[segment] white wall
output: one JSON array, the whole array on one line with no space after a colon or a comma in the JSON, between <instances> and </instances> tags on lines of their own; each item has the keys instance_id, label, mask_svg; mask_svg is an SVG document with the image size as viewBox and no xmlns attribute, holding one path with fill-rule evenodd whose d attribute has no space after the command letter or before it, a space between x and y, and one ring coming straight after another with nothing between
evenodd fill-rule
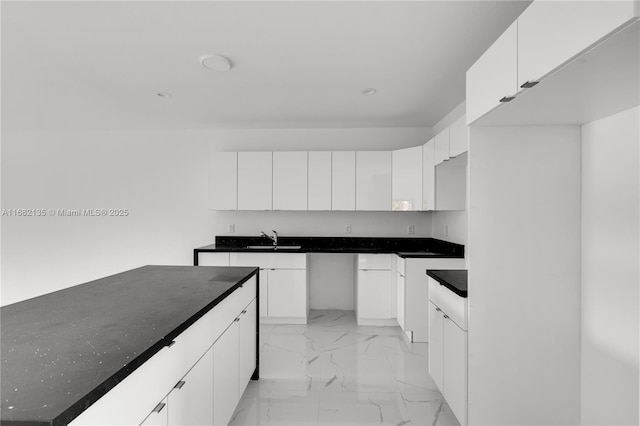
<instances>
[{"instance_id":1,"label":"white wall","mask_svg":"<svg viewBox=\"0 0 640 426\"><path fill-rule=\"evenodd\" d=\"M639 314L640 250L639 226L640 208L640 175L639 144L640 109L637 107L582 126L582 318L581 425L637 425L639 421L639 354L640 318Z\"/></svg>"},{"instance_id":2,"label":"white wall","mask_svg":"<svg viewBox=\"0 0 640 426\"><path fill-rule=\"evenodd\" d=\"M212 212L213 222L213 235L209 237L210 241L214 235L260 235L261 230L271 234L271 230L276 230L280 236L329 236L362 237L370 236L385 237L431 237L431 213L427 212L306 212L280 211L218 211ZM414 225L415 235L407 235L407 225ZM228 227L232 223L235 228L235 233L228 233ZM345 225L351 225L351 234L345 233Z\"/></svg>"},{"instance_id":3,"label":"white wall","mask_svg":"<svg viewBox=\"0 0 640 426\"><path fill-rule=\"evenodd\" d=\"M214 235L226 232L230 216L236 225L236 234L276 229L284 234L342 235L347 219L352 226L353 236L368 235L404 236L405 224L415 224L417 235L430 235L431 224L428 213L393 214L319 213L257 212L215 213L207 210L207 164L209 151L232 150L392 149L422 144L430 135L429 128L360 129L271 129L191 131L187 130L163 131L47 131L27 130L2 133L2 209L62 209L125 208L131 213L125 217L2 217L2 304L8 304L146 264L192 264L192 248L212 243Z\"/></svg>"},{"instance_id":4,"label":"white wall","mask_svg":"<svg viewBox=\"0 0 640 426\"><path fill-rule=\"evenodd\" d=\"M468 226L468 206L466 211L445 211L433 212L432 217L432 237L464 245L467 245ZM437 134L449 126L459 118L466 114L466 102L462 102L448 114L432 127L433 136ZM467 183L467 198L469 193L468 189L469 185Z\"/></svg>"},{"instance_id":5,"label":"white wall","mask_svg":"<svg viewBox=\"0 0 640 426\"><path fill-rule=\"evenodd\" d=\"M3 133L2 180L2 209L34 208L63 209L121 208L130 210L126 217L2 217L2 303L7 304L147 264L190 264L192 260L191 250L212 234L211 214L207 210L206 194L207 166L206 145L200 141L190 141L164 132L41 132Z\"/></svg>"},{"instance_id":6,"label":"white wall","mask_svg":"<svg viewBox=\"0 0 640 426\"><path fill-rule=\"evenodd\" d=\"M468 398L469 425L577 425L580 418L580 128L576 126L549 126L483 127L471 126L472 145L469 154L470 192L468 262L469 269Z\"/></svg>"}]
</instances>

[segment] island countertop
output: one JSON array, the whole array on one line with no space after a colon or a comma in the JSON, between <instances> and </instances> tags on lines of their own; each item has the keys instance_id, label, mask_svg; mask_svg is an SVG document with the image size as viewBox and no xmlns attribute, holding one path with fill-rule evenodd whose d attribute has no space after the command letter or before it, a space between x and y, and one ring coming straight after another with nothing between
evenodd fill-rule
<instances>
[{"instance_id":1,"label":"island countertop","mask_svg":"<svg viewBox=\"0 0 640 426\"><path fill-rule=\"evenodd\" d=\"M106 393L256 273L258 268L244 267L146 266L6 306L1 308L1 398L1 425L49 425L66 424Z\"/></svg>"}]
</instances>

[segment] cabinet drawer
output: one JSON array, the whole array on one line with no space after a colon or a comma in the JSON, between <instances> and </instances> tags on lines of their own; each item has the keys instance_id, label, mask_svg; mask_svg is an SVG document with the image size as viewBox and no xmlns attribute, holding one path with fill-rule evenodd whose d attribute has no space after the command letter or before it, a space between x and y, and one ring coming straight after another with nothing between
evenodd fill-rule
<instances>
[{"instance_id":1,"label":"cabinet drawer","mask_svg":"<svg viewBox=\"0 0 640 426\"><path fill-rule=\"evenodd\" d=\"M392 256L394 255L388 254L358 254L358 270L391 270Z\"/></svg>"},{"instance_id":2,"label":"cabinet drawer","mask_svg":"<svg viewBox=\"0 0 640 426\"><path fill-rule=\"evenodd\" d=\"M199 252L198 255L198 266L230 266L229 259L230 253L226 252Z\"/></svg>"},{"instance_id":3,"label":"cabinet drawer","mask_svg":"<svg viewBox=\"0 0 640 426\"><path fill-rule=\"evenodd\" d=\"M72 426L87 425L126 425L140 424L164 397L180 378L174 367L177 353L170 348L165 347L157 353L68 424Z\"/></svg>"},{"instance_id":4,"label":"cabinet drawer","mask_svg":"<svg viewBox=\"0 0 640 426\"><path fill-rule=\"evenodd\" d=\"M230 255L230 266L256 266L265 269L306 269L306 254L300 253L240 253L232 252Z\"/></svg>"},{"instance_id":5,"label":"cabinet drawer","mask_svg":"<svg viewBox=\"0 0 640 426\"><path fill-rule=\"evenodd\" d=\"M430 277L429 278L429 299L447 315L454 322L462 329L466 331L467 329L468 314L467 305L467 298L463 298L457 295L442 285L437 281Z\"/></svg>"}]
</instances>

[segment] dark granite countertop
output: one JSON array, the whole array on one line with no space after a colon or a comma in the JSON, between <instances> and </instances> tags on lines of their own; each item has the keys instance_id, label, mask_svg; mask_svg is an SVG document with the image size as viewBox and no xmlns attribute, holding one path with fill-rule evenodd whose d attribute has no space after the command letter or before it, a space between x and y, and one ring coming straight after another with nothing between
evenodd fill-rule
<instances>
[{"instance_id":1,"label":"dark granite countertop","mask_svg":"<svg viewBox=\"0 0 640 426\"><path fill-rule=\"evenodd\" d=\"M254 267L238 267L144 266L139 268L6 306L1 308L1 421L2 425L63 425L69 422L216 305L258 271Z\"/></svg>"},{"instance_id":2,"label":"dark granite countertop","mask_svg":"<svg viewBox=\"0 0 640 426\"><path fill-rule=\"evenodd\" d=\"M467 296L467 284L468 270L427 270L426 274L430 277L438 281L442 285L449 289L459 296L466 298Z\"/></svg>"},{"instance_id":3,"label":"dark granite countertop","mask_svg":"<svg viewBox=\"0 0 640 426\"><path fill-rule=\"evenodd\" d=\"M391 253L407 258L464 258L464 246L432 238L401 238L369 237L280 237L278 240L280 245L301 246L301 249L289 249L280 247L275 251L284 253ZM194 253L203 252L252 252L261 253L274 251L270 246L271 241L263 237L241 236L234 237L226 236L216 236L214 244L209 245L194 249ZM256 245L265 245L265 249L250 249L246 247Z\"/></svg>"}]
</instances>

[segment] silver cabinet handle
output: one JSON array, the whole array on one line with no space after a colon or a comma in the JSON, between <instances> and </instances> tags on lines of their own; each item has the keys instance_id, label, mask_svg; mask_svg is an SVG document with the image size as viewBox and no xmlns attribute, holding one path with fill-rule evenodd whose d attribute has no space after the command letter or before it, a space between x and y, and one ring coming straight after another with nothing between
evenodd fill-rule
<instances>
[{"instance_id":1,"label":"silver cabinet handle","mask_svg":"<svg viewBox=\"0 0 640 426\"><path fill-rule=\"evenodd\" d=\"M437 307L436 306L436 311L439 312L441 312L441 309Z\"/></svg>"},{"instance_id":2,"label":"silver cabinet handle","mask_svg":"<svg viewBox=\"0 0 640 426\"><path fill-rule=\"evenodd\" d=\"M515 97L516 96L505 96L499 100L499 102L504 103L512 101Z\"/></svg>"},{"instance_id":3,"label":"silver cabinet handle","mask_svg":"<svg viewBox=\"0 0 640 426\"><path fill-rule=\"evenodd\" d=\"M162 410L166 405L165 403L161 402L162 403L158 403L154 409L153 408L152 412L157 413L161 412Z\"/></svg>"},{"instance_id":4,"label":"silver cabinet handle","mask_svg":"<svg viewBox=\"0 0 640 426\"><path fill-rule=\"evenodd\" d=\"M235 317L234 322L236 322L240 321L240 318L236 318Z\"/></svg>"},{"instance_id":5,"label":"silver cabinet handle","mask_svg":"<svg viewBox=\"0 0 640 426\"><path fill-rule=\"evenodd\" d=\"M451 318L447 315L445 314L443 314L445 319Z\"/></svg>"},{"instance_id":6,"label":"silver cabinet handle","mask_svg":"<svg viewBox=\"0 0 640 426\"><path fill-rule=\"evenodd\" d=\"M179 389L181 389L186 383L186 382L182 380L180 381L176 384L174 388Z\"/></svg>"},{"instance_id":7,"label":"silver cabinet handle","mask_svg":"<svg viewBox=\"0 0 640 426\"><path fill-rule=\"evenodd\" d=\"M248 311L244 310L240 313L242 314L246 314L247 312Z\"/></svg>"},{"instance_id":8,"label":"silver cabinet handle","mask_svg":"<svg viewBox=\"0 0 640 426\"><path fill-rule=\"evenodd\" d=\"M530 80L531 81L527 81L520 86L522 88L529 88L533 87L539 83L540 82L536 81Z\"/></svg>"}]
</instances>

